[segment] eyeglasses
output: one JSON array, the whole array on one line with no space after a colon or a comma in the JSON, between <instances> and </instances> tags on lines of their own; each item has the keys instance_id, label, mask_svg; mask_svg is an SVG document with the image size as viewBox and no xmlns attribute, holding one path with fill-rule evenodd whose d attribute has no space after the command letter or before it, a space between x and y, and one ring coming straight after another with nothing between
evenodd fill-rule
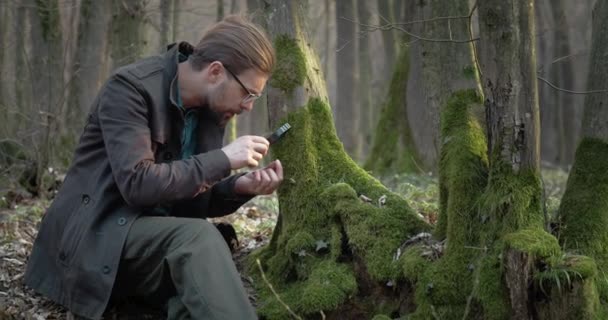
<instances>
[{"instance_id":1,"label":"eyeglasses","mask_svg":"<svg viewBox=\"0 0 608 320\"><path fill-rule=\"evenodd\" d=\"M239 79L232 71L225 66L224 67L235 79L246 92L247 92L247 96L245 96L241 102L241 104L246 104L255 100L261 97L262 93L255 94L250 91Z\"/></svg>"}]
</instances>

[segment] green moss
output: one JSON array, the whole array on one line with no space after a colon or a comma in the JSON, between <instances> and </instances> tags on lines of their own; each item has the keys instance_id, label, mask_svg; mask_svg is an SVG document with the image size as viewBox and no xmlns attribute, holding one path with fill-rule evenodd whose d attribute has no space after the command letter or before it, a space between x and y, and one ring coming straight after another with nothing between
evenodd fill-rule
<instances>
[{"instance_id":1,"label":"green moss","mask_svg":"<svg viewBox=\"0 0 608 320\"><path fill-rule=\"evenodd\" d=\"M319 310L334 310L350 296L357 292L357 282L352 272L347 266L330 261L324 261L314 270L302 290L302 294L300 303L302 310L308 313L312 313Z\"/></svg>"},{"instance_id":2,"label":"green moss","mask_svg":"<svg viewBox=\"0 0 608 320\"><path fill-rule=\"evenodd\" d=\"M273 87L282 89L285 92L290 92L298 86L303 84L306 77L306 71L307 69L305 56L298 44L296 40L286 35L281 35L275 38L274 46L276 51L276 65L269 83Z\"/></svg>"},{"instance_id":3,"label":"green moss","mask_svg":"<svg viewBox=\"0 0 608 320\"><path fill-rule=\"evenodd\" d=\"M504 237L505 243L507 246L526 253L535 258L545 258L551 256L560 255L561 249L557 240L554 236L539 228L531 228L529 229L521 229L514 233L509 234Z\"/></svg>"},{"instance_id":4,"label":"green moss","mask_svg":"<svg viewBox=\"0 0 608 320\"><path fill-rule=\"evenodd\" d=\"M510 311L510 304L507 291L504 285L503 278L503 267L501 257L501 251L497 250L491 250L480 262L480 267L478 276L478 287L475 293L475 297L480 303L483 309L484 319L493 320L500 320L509 319Z\"/></svg>"},{"instance_id":5,"label":"green moss","mask_svg":"<svg viewBox=\"0 0 608 320\"><path fill-rule=\"evenodd\" d=\"M391 320L392 318L388 316L382 314L380 315L376 315L371 319L374 320Z\"/></svg>"},{"instance_id":6,"label":"green moss","mask_svg":"<svg viewBox=\"0 0 608 320\"><path fill-rule=\"evenodd\" d=\"M466 79L476 79L476 68L473 66L467 66L463 68L463 74Z\"/></svg>"},{"instance_id":7,"label":"green moss","mask_svg":"<svg viewBox=\"0 0 608 320\"><path fill-rule=\"evenodd\" d=\"M364 166L367 170L371 170L376 176L383 176L393 173L399 173L418 172L421 162L412 135L408 122L406 106L407 97L405 95L407 88L409 69L409 50L404 46L401 50L400 54L396 62L391 80L387 99L381 107L381 111L380 118L375 130L373 143L371 152Z\"/></svg>"},{"instance_id":8,"label":"green moss","mask_svg":"<svg viewBox=\"0 0 608 320\"><path fill-rule=\"evenodd\" d=\"M576 150L575 161L568 179L566 190L562 199L558 214L561 225L559 230L561 243L568 249L575 251L593 258L597 263L598 269L597 286L602 300L608 300L608 240L608 184L608 164L605 160L608 156L608 144L600 139L584 138Z\"/></svg>"},{"instance_id":9,"label":"green moss","mask_svg":"<svg viewBox=\"0 0 608 320\"><path fill-rule=\"evenodd\" d=\"M578 256L560 255L547 262L548 266L546 270L536 273L534 277L541 291L546 293L548 288L557 288L560 293L566 288L571 288L574 282L581 282L586 279L593 279L597 273L597 266L594 260L591 258L583 256Z\"/></svg>"},{"instance_id":10,"label":"green moss","mask_svg":"<svg viewBox=\"0 0 608 320\"><path fill-rule=\"evenodd\" d=\"M422 256L424 249L422 246L414 246L407 249L400 259L402 266L403 276L414 283L418 281L425 271L429 266L431 262Z\"/></svg>"},{"instance_id":11,"label":"green moss","mask_svg":"<svg viewBox=\"0 0 608 320\"><path fill-rule=\"evenodd\" d=\"M314 251L315 245L315 241L314 237L307 232L298 232L292 237L287 241L286 247L286 251L294 254L298 254L302 251L306 252L310 252Z\"/></svg>"},{"instance_id":12,"label":"green moss","mask_svg":"<svg viewBox=\"0 0 608 320\"><path fill-rule=\"evenodd\" d=\"M363 263L367 272L372 279L384 282L401 275L400 264L392 259L400 245L410 236L422 231L429 231L430 227L412 211L405 200L390 191L356 164L345 152L336 135L330 108L325 102L319 99L311 99L305 107L289 114L287 120L293 127L281 143L273 147L273 156L280 159L284 166L285 181L279 191L279 199L281 215L270 244L253 255L262 262L266 275L281 296L291 308L302 314L318 314L319 310L333 311L341 304L346 302L356 290L357 284L351 270L346 266L336 262L341 256L353 254ZM285 319L285 313L262 281L258 279L261 300L263 305L258 311L270 319ZM311 250L316 243L327 244L328 250ZM359 195L367 195L374 203L367 203L359 199ZM301 294L292 300L293 290L297 290ZM252 275L259 275L259 271L250 268ZM343 253L343 245L348 245L348 250ZM298 254L305 249L306 254Z\"/></svg>"},{"instance_id":13,"label":"green moss","mask_svg":"<svg viewBox=\"0 0 608 320\"><path fill-rule=\"evenodd\" d=\"M496 162L490 174L488 186L485 191L480 200L481 204L481 216L479 217L483 223L487 225L484 242L491 243L496 239L523 228L543 228L543 216L541 208L541 186L539 173L523 170L518 173L513 173L509 165Z\"/></svg>"},{"instance_id":14,"label":"green moss","mask_svg":"<svg viewBox=\"0 0 608 320\"><path fill-rule=\"evenodd\" d=\"M488 166L486 141L484 132L474 115L473 109L481 106L481 99L474 90L464 90L453 93L441 113L441 136L442 142L439 165L440 195L440 212L435 234L439 238L449 237L449 243L461 248L465 244L476 243L476 225L480 223L477 217L477 202L486 185Z\"/></svg>"},{"instance_id":15,"label":"green moss","mask_svg":"<svg viewBox=\"0 0 608 320\"><path fill-rule=\"evenodd\" d=\"M487 152L485 135L474 114L475 109L481 107L481 100L474 90L463 90L454 93L443 108L441 116L441 132L442 142L439 165L440 193L440 215L435 234L440 239L447 238L443 256L433 264L423 267L422 274L418 275L416 291L417 314L420 319L430 319L434 316L443 319L463 319L469 297L474 294L475 277L479 272L479 256L484 254L479 247L479 234L482 224L479 218L478 209L479 198L485 188L487 180ZM422 264L418 261L418 268L422 268ZM413 271L405 273L414 273L418 270Z\"/></svg>"}]
</instances>

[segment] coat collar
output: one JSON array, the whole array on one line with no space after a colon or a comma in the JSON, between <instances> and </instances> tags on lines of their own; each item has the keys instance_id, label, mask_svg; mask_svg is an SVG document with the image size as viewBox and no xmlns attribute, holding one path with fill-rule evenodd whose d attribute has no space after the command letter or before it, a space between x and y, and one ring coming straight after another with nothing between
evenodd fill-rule
<instances>
[{"instance_id":1,"label":"coat collar","mask_svg":"<svg viewBox=\"0 0 608 320\"><path fill-rule=\"evenodd\" d=\"M178 84L177 75L180 53L188 57L193 51L192 45L186 42L180 42L171 44L167 46L167 51L160 56L163 71L162 84L164 100L156 105L155 112L158 116L152 117L152 138L156 141L162 144L167 143L171 132L173 118L172 113L177 109L176 96L177 92L176 87Z\"/></svg>"}]
</instances>

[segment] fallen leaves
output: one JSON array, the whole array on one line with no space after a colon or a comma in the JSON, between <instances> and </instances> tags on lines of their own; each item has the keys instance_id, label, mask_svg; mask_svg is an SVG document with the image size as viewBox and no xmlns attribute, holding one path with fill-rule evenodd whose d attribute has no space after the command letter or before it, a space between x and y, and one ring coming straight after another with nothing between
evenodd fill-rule
<instances>
[{"instance_id":1,"label":"fallen leaves","mask_svg":"<svg viewBox=\"0 0 608 320\"><path fill-rule=\"evenodd\" d=\"M48 201L24 198L17 202L11 201L11 208L0 209L0 320L28 319L33 320L75 319L73 315L62 307L37 294L23 284L23 279L28 257L31 251L37 232L37 225L45 209L48 205ZM268 243L277 220L278 210L278 202L275 196L258 197L246 204L235 213L226 217L218 219L209 219L232 224L238 234L240 246L233 256L239 270L243 270L246 258L250 252ZM142 314L135 316L125 314L122 308L109 311L104 317L108 319L164 319L164 317ZM251 278L242 272L243 282L250 297L251 302L255 305L256 299L256 293L253 287Z\"/></svg>"}]
</instances>

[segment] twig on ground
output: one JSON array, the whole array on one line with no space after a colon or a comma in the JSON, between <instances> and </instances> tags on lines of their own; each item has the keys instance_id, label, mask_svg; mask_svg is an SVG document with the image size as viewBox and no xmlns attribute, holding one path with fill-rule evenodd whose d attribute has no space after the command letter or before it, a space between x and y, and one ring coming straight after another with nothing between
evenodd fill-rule
<instances>
[{"instance_id":1,"label":"twig on ground","mask_svg":"<svg viewBox=\"0 0 608 320\"><path fill-rule=\"evenodd\" d=\"M261 263L259 259L255 259L261 274L264 281L276 298L286 309L293 317L299 320L303 319L294 312L292 310L279 296L275 290L272 285L268 280L263 270Z\"/></svg>"}]
</instances>

